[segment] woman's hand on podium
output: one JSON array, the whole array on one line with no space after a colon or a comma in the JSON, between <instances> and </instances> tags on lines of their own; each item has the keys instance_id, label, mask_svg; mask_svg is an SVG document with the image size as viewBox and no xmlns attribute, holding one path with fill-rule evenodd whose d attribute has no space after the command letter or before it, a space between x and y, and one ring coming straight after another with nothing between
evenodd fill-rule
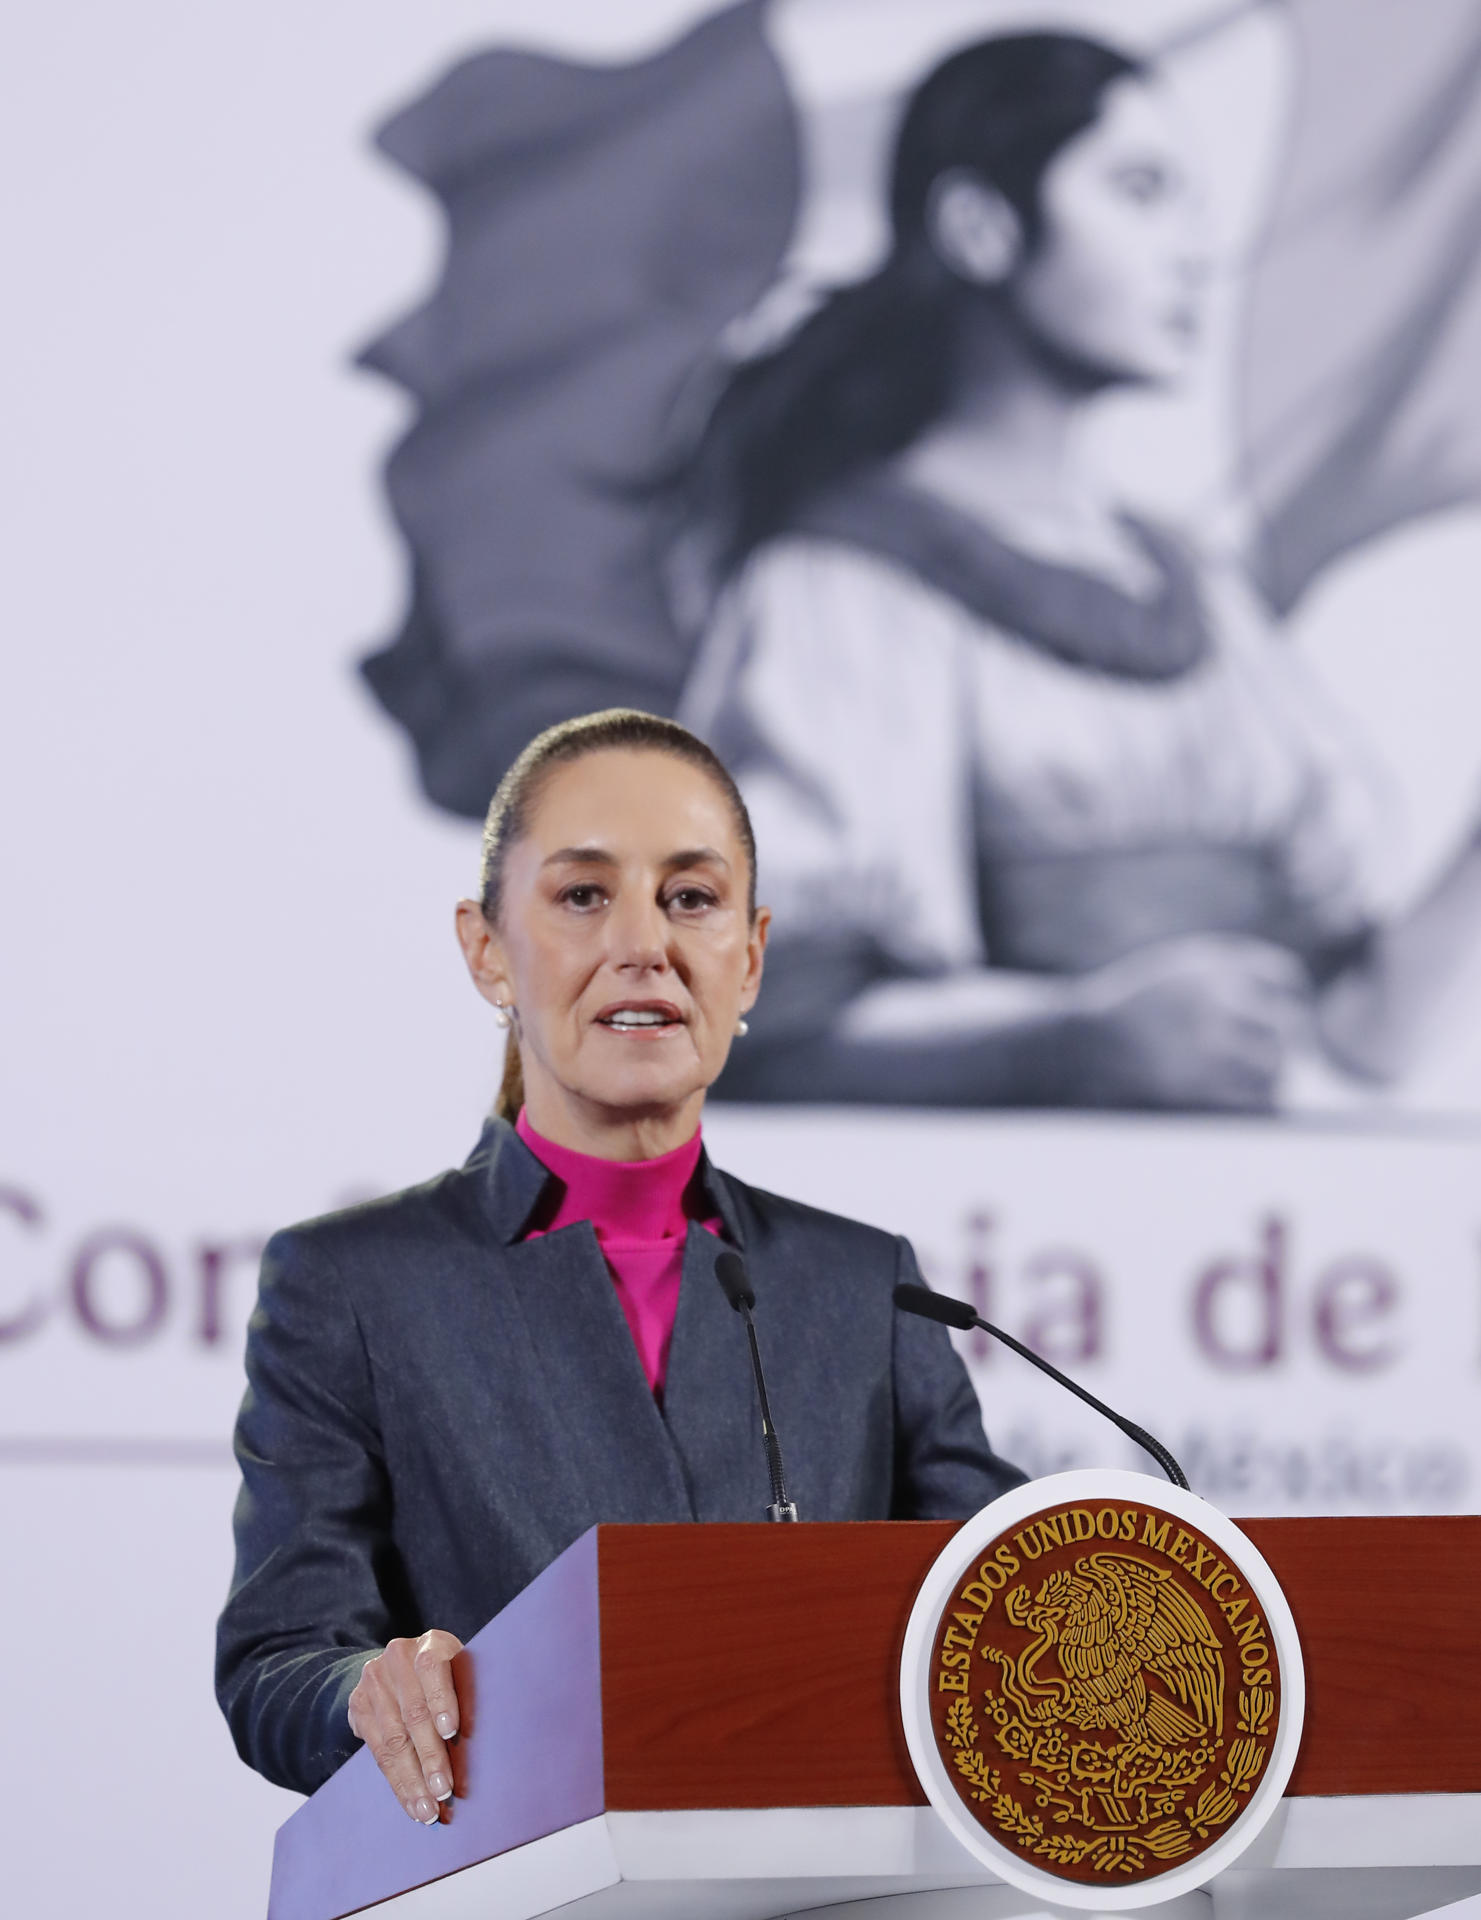
<instances>
[{"instance_id":1,"label":"woman's hand on podium","mask_svg":"<svg viewBox=\"0 0 1481 1920\"><path fill-rule=\"evenodd\" d=\"M440 1804L452 1796L453 1771L446 1743L458 1733L461 1719L451 1661L463 1648L456 1635L433 1629L417 1639L394 1638L382 1653L368 1660L347 1704L350 1730L370 1748L382 1772L408 1814L422 1824L435 1824L440 1820Z\"/></svg>"}]
</instances>

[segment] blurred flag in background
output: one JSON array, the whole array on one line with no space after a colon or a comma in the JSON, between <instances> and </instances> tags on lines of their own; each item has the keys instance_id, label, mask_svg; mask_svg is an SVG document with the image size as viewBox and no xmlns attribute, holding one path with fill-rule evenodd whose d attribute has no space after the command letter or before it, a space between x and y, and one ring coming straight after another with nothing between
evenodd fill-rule
<instances>
[{"instance_id":1,"label":"blurred flag in background","mask_svg":"<svg viewBox=\"0 0 1481 1920\"><path fill-rule=\"evenodd\" d=\"M778 286L803 201L801 114L767 31L767 0L740 0L650 59L605 67L496 48L463 61L382 129L381 148L438 196L449 224L445 272L429 301L370 345L363 361L409 390L418 416L386 466L389 498L411 554L408 610L398 636L363 665L374 694L413 738L425 792L438 806L477 817L512 756L541 727L610 703L673 710L691 652L665 591L661 481L700 415L730 327ZM1141 49L1174 55L1268 10L1283 22L1295 49L1292 113L1267 221L1248 264L1238 351L1234 436L1239 488L1250 515L1249 569L1275 612L1287 613L1326 563L1397 525L1475 496L1481 471L1481 0L1245 0L1183 10L1174 31L1164 9L1004 5L960 9L962 39L1038 23L1133 35Z\"/></svg>"},{"instance_id":2,"label":"blurred flag in background","mask_svg":"<svg viewBox=\"0 0 1481 1920\"><path fill-rule=\"evenodd\" d=\"M1257 517L1251 569L1274 609L1287 612L1325 563L1400 523L1474 497L1481 488L1481 7L1476 0L1426 0L1418 8L1385 0L1286 0L1298 53L1291 141L1266 231L1253 266L1244 334L1240 418L1246 483Z\"/></svg>"}]
</instances>

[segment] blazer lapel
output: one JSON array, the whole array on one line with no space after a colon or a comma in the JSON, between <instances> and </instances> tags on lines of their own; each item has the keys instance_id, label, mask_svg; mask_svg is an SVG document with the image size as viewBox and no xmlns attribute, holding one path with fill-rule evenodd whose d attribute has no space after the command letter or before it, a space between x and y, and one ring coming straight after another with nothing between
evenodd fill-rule
<instances>
[{"instance_id":1,"label":"blazer lapel","mask_svg":"<svg viewBox=\"0 0 1481 1920\"><path fill-rule=\"evenodd\" d=\"M649 1387L592 1227L585 1222L508 1247L495 1286L506 1280L526 1335L536 1376L532 1395L548 1412L540 1427L560 1454L566 1477L588 1504L593 1521L687 1520L696 1518L684 1475Z\"/></svg>"},{"instance_id":2,"label":"blazer lapel","mask_svg":"<svg viewBox=\"0 0 1481 1920\"><path fill-rule=\"evenodd\" d=\"M568 1511L593 1521L763 1519L770 1493L745 1333L714 1278L715 1237L696 1223L689 1227L662 1412L653 1399L592 1226L587 1223L522 1241L549 1175L508 1123L491 1119L467 1165L485 1222L502 1251L489 1284L508 1291L528 1345L530 1433L544 1436L543 1479L557 1471ZM727 1182L702 1155L699 1177L731 1243L744 1247L744 1225Z\"/></svg>"}]
</instances>

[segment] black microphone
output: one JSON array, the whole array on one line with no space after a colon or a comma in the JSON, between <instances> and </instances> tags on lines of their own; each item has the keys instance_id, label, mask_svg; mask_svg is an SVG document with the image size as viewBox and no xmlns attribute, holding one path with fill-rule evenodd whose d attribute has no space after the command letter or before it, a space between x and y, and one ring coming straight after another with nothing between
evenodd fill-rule
<instances>
[{"instance_id":1,"label":"black microphone","mask_svg":"<svg viewBox=\"0 0 1481 1920\"><path fill-rule=\"evenodd\" d=\"M999 1340L1108 1419L1155 1459L1171 1482L1188 1491L1189 1483L1177 1460L1165 1446L1139 1426L1120 1415L1010 1334L982 1318L967 1304L919 1285L901 1284L894 1289L894 1304L903 1310L960 1330L980 1329Z\"/></svg>"},{"instance_id":2,"label":"black microphone","mask_svg":"<svg viewBox=\"0 0 1481 1920\"><path fill-rule=\"evenodd\" d=\"M716 1277L731 1307L743 1317L747 1331L761 1414L763 1438L766 1450L773 1500L767 1511L769 1520L796 1522L798 1518L797 1508L787 1495L781 1450L772 1419L752 1313L756 1298L740 1255L727 1248L718 1254L715 1264Z\"/></svg>"}]
</instances>

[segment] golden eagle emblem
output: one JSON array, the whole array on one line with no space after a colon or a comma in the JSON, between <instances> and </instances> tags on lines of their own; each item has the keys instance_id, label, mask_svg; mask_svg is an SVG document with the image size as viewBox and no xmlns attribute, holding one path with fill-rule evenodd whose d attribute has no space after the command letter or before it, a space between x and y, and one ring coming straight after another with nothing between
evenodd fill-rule
<instances>
[{"instance_id":1,"label":"golden eagle emblem","mask_svg":"<svg viewBox=\"0 0 1481 1920\"><path fill-rule=\"evenodd\" d=\"M995 1646L982 1649L1003 1668L1003 1692L1028 1726L1066 1723L1081 1731L1110 1730L1137 1752L1170 1754L1186 1745L1218 1738L1223 1732L1224 1668L1218 1639L1199 1606L1175 1584L1171 1572L1127 1553L1094 1552L1045 1578L1031 1601L1026 1586L1016 1586L1004 1596L1004 1613L1011 1625L1029 1628L1036 1637L1014 1658ZM1051 1649L1057 1657L1060 1675L1039 1675L1038 1666ZM1148 1675L1162 1682L1165 1691L1147 1688Z\"/></svg>"},{"instance_id":2,"label":"golden eagle emblem","mask_svg":"<svg viewBox=\"0 0 1481 1920\"><path fill-rule=\"evenodd\" d=\"M1241 1658L1252 1641L1246 1602L1220 1601L1166 1550L1167 1528L1146 1549L1133 1539L1137 1511L1118 1505L1098 1512L1051 1511L1028 1522L966 1579L942 1618L936 1641L933 1716L939 1748L954 1770L958 1793L987 1831L1065 1879L1146 1878L1200 1852L1244 1805L1266 1762L1279 1698L1273 1674ZM1208 1551L1198 1563L1221 1570L1221 1590L1232 1591L1243 1583ZM1031 1560L1035 1581L1011 1581Z\"/></svg>"}]
</instances>

